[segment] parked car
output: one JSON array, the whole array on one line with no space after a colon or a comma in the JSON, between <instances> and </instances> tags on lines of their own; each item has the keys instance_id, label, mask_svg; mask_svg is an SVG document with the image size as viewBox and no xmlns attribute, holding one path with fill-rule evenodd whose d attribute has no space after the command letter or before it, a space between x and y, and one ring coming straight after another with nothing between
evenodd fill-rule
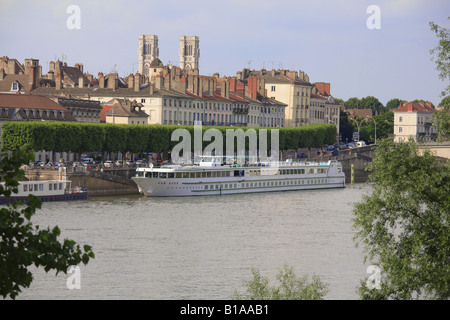
<instances>
[{"instance_id":1,"label":"parked car","mask_svg":"<svg viewBox=\"0 0 450 320\"><path fill-rule=\"evenodd\" d=\"M146 161L144 160L137 160L136 163L137 166L145 166L146 165Z\"/></svg>"},{"instance_id":2,"label":"parked car","mask_svg":"<svg viewBox=\"0 0 450 320\"><path fill-rule=\"evenodd\" d=\"M104 162L104 167L108 168L112 168L113 166L113 162L110 160L108 160Z\"/></svg>"},{"instance_id":3,"label":"parked car","mask_svg":"<svg viewBox=\"0 0 450 320\"><path fill-rule=\"evenodd\" d=\"M123 166L124 161L122 160L117 160L115 163L116 166Z\"/></svg>"},{"instance_id":4,"label":"parked car","mask_svg":"<svg viewBox=\"0 0 450 320\"><path fill-rule=\"evenodd\" d=\"M128 166L134 166L135 164L136 163L132 160L127 160L126 163Z\"/></svg>"}]
</instances>

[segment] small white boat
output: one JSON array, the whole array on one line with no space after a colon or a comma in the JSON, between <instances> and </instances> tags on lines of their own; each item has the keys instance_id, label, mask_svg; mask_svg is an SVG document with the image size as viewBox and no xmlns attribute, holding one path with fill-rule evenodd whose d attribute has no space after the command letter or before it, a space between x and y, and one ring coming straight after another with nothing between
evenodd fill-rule
<instances>
[{"instance_id":1,"label":"small white boat","mask_svg":"<svg viewBox=\"0 0 450 320\"><path fill-rule=\"evenodd\" d=\"M198 165L185 166L179 165L170 165L159 167L137 168L136 176L131 179L138 185L139 192L147 196L183 196L218 195L265 192L333 188L340 188L345 187L345 174L342 169L342 164L334 160L322 163L314 162L295 162L291 161L271 163L260 163L252 165L225 165L221 163L221 157L207 156L202 158Z\"/></svg>"},{"instance_id":2,"label":"small white boat","mask_svg":"<svg viewBox=\"0 0 450 320\"><path fill-rule=\"evenodd\" d=\"M10 203L16 201L27 202L29 194L39 197L43 202L48 201L57 201L78 200L87 199L88 195L88 191L86 188L78 187L71 187L71 180L38 180L36 181L19 181L18 189L18 193L11 193L11 197L0 196L0 204ZM2 183L3 187L4 183Z\"/></svg>"}]
</instances>

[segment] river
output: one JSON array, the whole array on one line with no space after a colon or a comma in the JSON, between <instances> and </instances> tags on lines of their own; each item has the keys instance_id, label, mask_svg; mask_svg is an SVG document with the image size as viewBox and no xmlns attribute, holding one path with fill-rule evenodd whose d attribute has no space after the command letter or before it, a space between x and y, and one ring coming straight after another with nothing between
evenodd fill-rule
<instances>
[{"instance_id":1,"label":"river","mask_svg":"<svg viewBox=\"0 0 450 320\"><path fill-rule=\"evenodd\" d=\"M352 202L360 201L362 194L370 192L370 187L365 184L358 184L342 189L335 189L201 197L165 198L149 198L141 196L93 197L85 201L45 203L31 221L43 227L59 225L61 232L61 239L68 238L93 247L96 258L78 270L80 288L69 289L68 282L72 274L50 272L46 273L41 269L33 269L34 279L30 288L24 289L17 299L162 299L166 300L193 299L230 299L235 291L244 292L244 282L252 279L251 268L255 268L270 279L270 284L276 284L276 273L286 264L292 267L296 276L317 274L330 287L326 299L359 299L355 291L361 279L367 276L367 266L363 262L362 249L354 246L352 224Z\"/></svg>"}]
</instances>

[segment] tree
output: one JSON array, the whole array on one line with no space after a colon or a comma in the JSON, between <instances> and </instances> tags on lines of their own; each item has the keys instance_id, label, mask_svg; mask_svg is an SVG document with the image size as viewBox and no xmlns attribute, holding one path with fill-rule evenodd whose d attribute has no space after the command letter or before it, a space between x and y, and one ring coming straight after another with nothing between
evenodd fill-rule
<instances>
[{"instance_id":1,"label":"tree","mask_svg":"<svg viewBox=\"0 0 450 320\"><path fill-rule=\"evenodd\" d=\"M252 268L253 279L245 283L246 287L246 293L242 294L235 291L233 299L240 300L323 300L324 296L328 293L328 285L322 282L319 277L313 275L310 281L308 276L298 277L294 274L293 269L287 265L284 265L283 269L279 271L276 277L279 283L279 286L269 286L269 278L261 276L260 272L256 269Z\"/></svg>"},{"instance_id":2,"label":"tree","mask_svg":"<svg viewBox=\"0 0 450 320\"><path fill-rule=\"evenodd\" d=\"M387 102L386 107L387 111L391 111L398 108L401 102L408 102L405 100L400 99L396 98L393 98Z\"/></svg>"},{"instance_id":3,"label":"tree","mask_svg":"<svg viewBox=\"0 0 450 320\"><path fill-rule=\"evenodd\" d=\"M432 60L434 60L436 64L436 68L439 72L439 78L444 81L450 80L450 30L446 28L442 27L438 25L431 21L429 24L433 32L435 32L439 40L438 46L430 50L430 54L432 55ZM450 85L446 85L448 86L442 91L441 96L444 96L450 94ZM448 19L450 20L450 16Z\"/></svg>"},{"instance_id":4,"label":"tree","mask_svg":"<svg viewBox=\"0 0 450 320\"><path fill-rule=\"evenodd\" d=\"M444 108L450 108L450 96L447 96L443 98L439 104L439 106L444 106Z\"/></svg>"},{"instance_id":5,"label":"tree","mask_svg":"<svg viewBox=\"0 0 450 320\"><path fill-rule=\"evenodd\" d=\"M41 206L41 199L29 194L28 202L23 206L19 201L0 208L0 293L4 298L9 297L13 299L21 292L22 288L28 288L33 280L32 273L27 269L32 265L43 267L45 271L55 270L57 274L61 272L67 273L67 269L72 265L77 265L82 262L86 264L94 255L90 246L86 245L81 248L75 241L66 239L62 242L59 241L60 231L58 227L42 229L32 224L31 218ZM24 171L19 168L24 164L28 164L33 156L22 150L12 152L11 158L5 151L0 154L0 175L6 184L0 186L0 194L8 197L13 193L17 193L18 182L24 175Z\"/></svg>"},{"instance_id":6,"label":"tree","mask_svg":"<svg viewBox=\"0 0 450 320\"><path fill-rule=\"evenodd\" d=\"M387 139L380 142L373 160L366 169L372 171L368 180L373 183L372 194L363 196L362 202L355 203L353 224L356 231L355 244L364 246L365 262L369 261L381 269L379 287L371 289L364 280L358 289L361 299L413 299L417 298L446 299L450 298L450 230L449 226L450 210L450 164L439 160L427 150L421 156L413 139L399 144Z\"/></svg>"},{"instance_id":7,"label":"tree","mask_svg":"<svg viewBox=\"0 0 450 320\"><path fill-rule=\"evenodd\" d=\"M445 108L435 112L434 111L433 117L432 115L431 121L436 129L437 133L436 141L441 142L449 139L450 135L450 107L443 107Z\"/></svg>"}]
</instances>

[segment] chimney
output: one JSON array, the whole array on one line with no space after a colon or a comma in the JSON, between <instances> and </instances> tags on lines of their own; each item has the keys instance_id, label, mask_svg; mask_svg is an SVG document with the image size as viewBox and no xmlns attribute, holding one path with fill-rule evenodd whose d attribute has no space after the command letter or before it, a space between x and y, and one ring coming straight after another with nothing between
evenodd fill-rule
<instances>
[{"instance_id":1,"label":"chimney","mask_svg":"<svg viewBox=\"0 0 450 320\"><path fill-rule=\"evenodd\" d=\"M230 90L230 91L235 92L236 92L236 78L231 78L230 80L229 78Z\"/></svg>"},{"instance_id":2,"label":"chimney","mask_svg":"<svg viewBox=\"0 0 450 320\"><path fill-rule=\"evenodd\" d=\"M171 78L169 73L167 73L164 78L164 87L166 90L170 90L171 86Z\"/></svg>"},{"instance_id":3,"label":"chimney","mask_svg":"<svg viewBox=\"0 0 450 320\"><path fill-rule=\"evenodd\" d=\"M99 87L100 89L104 89L105 87L105 78L103 74L104 73L99 72L101 73L98 73L99 81Z\"/></svg>"},{"instance_id":4,"label":"chimney","mask_svg":"<svg viewBox=\"0 0 450 320\"><path fill-rule=\"evenodd\" d=\"M150 83L149 86L149 92L151 96L152 94L153 96L155 87L154 83Z\"/></svg>"},{"instance_id":5,"label":"chimney","mask_svg":"<svg viewBox=\"0 0 450 320\"><path fill-rule=\"evenodd\" d=\"M141 86L141 77L140 73L136 73L135 75L134 82L134 91L139 91Z\"/></svg>"},{"instance_id":6,"label":"chimney","mask_svg":"<svg viewBox=\"0 0 450 320\"><path fill-rule=\"evenodd\" d=\"M248 77L248 93L251 98L256 100L257 99L258 83L258 78L256 77Z\"/></svg>"},{"instance_id":7,"label":"chimney","mask_svg":"<svg viewBox=\"0 0 450 320\"><path fill-rule=\"evenodd\" d=\"M128 77L128 82L127 80L128 86L129 90L130 89L134 88L134 78L133 74L130 74Z\"/></svg>"},{"instance_id":8,"label":"chimney","mask_svg":"<svg viewBox=\"0 0 450 320\"><path fill-rule=\"evenodd\" d=\"M82 76L81 75L78 79L78 86L79 88L83 88L84 86L84 77Z\"/></svg>"},{"instance_id":9,"label":"chimney","mask_svg":"<svg viewBox=\"0 0 450 320\"><path fill-rule=\"evenodd\" d=\"M8 61L8 74L17 74L15 60L11 59L9 60Z\"/></svg>"},{"instance_id":10,"label":"chimney","mask_svg":"<svg viewBox=\"0 0 450 320\"><path fill-rule=\"evenodd\" d=\"M49 72L52 71L52 72L55 71L56 65L54 61L50 61L49 66Z\"/></svg>"},{"instance_id":11,"label":"chimney","mask_svg":"<svg viewBox=\"0 0 450 320\"><path fill-rule=\"evenodd\" d=\"M31 85L31 90L35 89L37 84L37 73L36 66L30 66L29 68L29 72L28 76L29 78L29 82Z\"/></svg>"},{"instance_id":12,"label":"chimney","mask_svg":"<svg viewBox=\"0 0 450 320\"><path fill-rule=\"evenodd\" d=\"M110 74L108 77L108 88L112 89L113 90L117 90L118 86L118 75L116 74Z\"/></svg>"},{"instance_id":13,"label":"chimney","mask_svg":"<svg viewBox=\"0 0 450 320\"><path fill-rule=\"evenodd\" d=\"M6 75L5 71L3 70L5 69L0 69L0 80L3 80Z\"/></svg>"},{"instance_id":14,"label":"chimney","mask_svg":"<svg viewBox=\"0 0 450 320\"><path fill-rule=\"evenodd\" d=\"M258 80L258 84L259 88L258 89L258 93L262 96L266 96L265 81L265 79L263 78L259 78Z\"/></svg>"},{"instance_id":15,"label":"chimney","mask_svg":"<svg viewBox=\"0 0 450 320\"><path fill-rule=\"evenodd\" d=\"M155 76L155 88L159 90L161 90L164 86L164 79L162 75L159 74Z\"/></svg>"},{"instance_id":16,"label":"chimney","mask_svg":"<svg viewBox=\"0 0 450 320\"><path fill-rule=\"evenodd\" d=\"M57 73L56 76L55 84L56 90L61 90L62 88L62 77L61 73Z\"/></svg>"}]
</instances>

